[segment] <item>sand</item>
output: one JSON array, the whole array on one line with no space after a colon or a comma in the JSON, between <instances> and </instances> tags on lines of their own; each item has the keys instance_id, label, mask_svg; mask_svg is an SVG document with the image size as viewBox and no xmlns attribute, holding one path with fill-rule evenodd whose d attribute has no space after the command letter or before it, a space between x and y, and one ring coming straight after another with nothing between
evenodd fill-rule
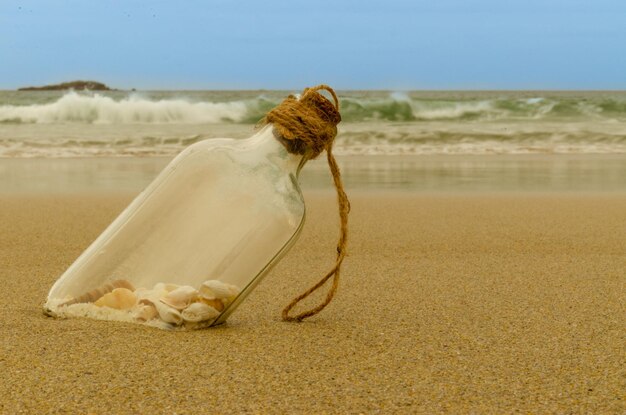
<instances>
[{"instance_id":1,"label":"sand","mask_svg":"<svg viewBox=\"0 0 626 415\"><path fill-rule=\"evenodd\" d=\"M0 280L3 296L0 312L0 413L327 413L626 413L626 195L446 195L370 193L352 194L351 241L340 290L334 302L321 315L301 324L280 322L280 311L290 298L313 283L331 264L337 228L336 209L331 193L307 194L308 223L299 242L223 327L193 332L168 332L132 324L81 319L55 320L44 316L40 308L52 283L131 199L131 195L53 196L3 196L0 200Z\"/></svg>"}]
</instances>

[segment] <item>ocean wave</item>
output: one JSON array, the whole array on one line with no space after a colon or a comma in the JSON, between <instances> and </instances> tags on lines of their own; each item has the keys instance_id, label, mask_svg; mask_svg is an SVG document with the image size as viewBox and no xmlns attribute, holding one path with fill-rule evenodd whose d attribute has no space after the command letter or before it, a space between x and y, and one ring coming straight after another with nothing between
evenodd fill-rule
<instances>
[{"instance_id":1,"label":"ocean wave","mask_svg":"<svg viewBox=\"0 0 626 415\"><path fill-rule=\"evenodd\" d=\"M0 106L0 122L7 123L38 123L42 124L59 123L91 123L114 124L169 123L194 124L228 122L243 122L249 114L249 109L246 102L192 102L182 99L159 100L155 101L134 94L119 100L99 94L80 94L72 91L67 93L54 102L42 104L20 105L8 105Z\"/></svg>"},{"instance_id":2,"label":"ocean wave","mask_svg":"<svg viewBox=\"0 0 626 415\"><path fill-rule=\"evenodd\" d=\"M280 102L279 98L262 95L224 102L170 97L157 99L136 94L116 98L98 93L68 92L53 102L5 105L0 105L0 123L11 124L48 124L81 123L104 124L196 124L230 123L241 124L255 123ZM386 96L366 97L344 96L341 100L342 119L347 123L373 121L398 122L469 121L530 120L558 120L589 119L612 122L626 120L626 99L601 97L591 99L567 97L563 98L537 96L533 97L506 97L482 99L475 98L441 99L419 98L406 93L395 92Z\"/></svg>"},{"instance_id":3,"label":"ocean wave","mask_svg":"<svg viewBox=\"0 0 626 415\"><path fill-rule=\"evenodd\" d=\"M376 120L414 122L425 121L483 121L506 120L531 120L573 118L582 119L626 119L626 101L614 99L604 99L594 102L583 100L554 99L541 97L525 98L499 98L479 100L453 100L413 99L404 94L393 93L387 98L380 99L360 100L348 98L342 100L342 116L345 121L371 121Z\"/></svg>"}]
</instances>

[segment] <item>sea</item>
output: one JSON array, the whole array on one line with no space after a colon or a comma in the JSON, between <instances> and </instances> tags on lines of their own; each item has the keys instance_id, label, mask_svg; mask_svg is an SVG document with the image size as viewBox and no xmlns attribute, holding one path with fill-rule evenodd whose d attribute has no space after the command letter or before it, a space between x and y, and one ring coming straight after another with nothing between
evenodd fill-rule
<instances>
[{"instance_id":1,"label":"sea","mask_svg":"<svg viewBox=\"0 0 626 415\"><path fill-rule=\"evenodd\" d=\"M342 119L334 147L348 188L423 191L583 191L626 192L626 91L339 91ZM253 91L0 91L0 193L91 190L136 191L146 185L182 149L201 140L221 137L244 138L252 135L259 120L289 94L298 91ZM329 188L330 182L324 160L309 163L302 176L303 187Z\"/></svg>"}]
</instances>

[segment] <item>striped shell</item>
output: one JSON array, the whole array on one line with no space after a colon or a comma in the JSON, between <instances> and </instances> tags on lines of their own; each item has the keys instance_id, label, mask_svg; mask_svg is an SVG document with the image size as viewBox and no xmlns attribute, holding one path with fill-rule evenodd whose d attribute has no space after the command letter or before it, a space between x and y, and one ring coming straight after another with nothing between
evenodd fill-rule
<instances>
[{"instance_id":1,"label":"striped shell","mask_svg":"<svg viewBox=\"0 0 626 415\"><path fill-rule=\"evenodd\" d=\"M90 303L96 301L106 294L111 292L117 288L125 288L131 291L134 291L134 287L129 281L120 279L110 282L77 297L73 299L61 304L60 306L67 306L75 304L84 303Z\"/></svg>"}]
</instances>

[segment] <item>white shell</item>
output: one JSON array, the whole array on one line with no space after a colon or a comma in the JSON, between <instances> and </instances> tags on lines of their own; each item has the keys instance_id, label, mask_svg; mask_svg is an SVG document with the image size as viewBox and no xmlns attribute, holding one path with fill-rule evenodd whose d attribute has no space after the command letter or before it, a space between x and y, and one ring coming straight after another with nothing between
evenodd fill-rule
<instances>
[{"instance_id":1,"label":"white shell","mask_svg":"<svg viewBox=\"0 0 626 415\"><path fill-rule=\"evenodd\" d=\"M224 310L227 300L211 299L205 298L207 297L199 296L199 301L204 303L220 312Z\"/></svg>"},{"instance_id":2,"label":"white shell","mask_svg":"<svg viewBox=\"0 0 626 415\"><path fill-rule=\"evenodd\" d=\"M199 292L194 288L190 286L180 286L167 294L160 299L161 302L165 304L178 310L182 310L190 304L197 299Z\"/></svg>"},{"instance_id":3,"label":"white shell","mask_svg":"<svg viewBox=\"0 0 626 415\"><path fill-rule=\"evenodd\" d=\"M155 290L165 290L166 292L170 292L180 287L181 286L176 284L170 283L157 283L154 287Z\"/></svg>"},{"instance_id":4,"label":"white shell","mask_svg":"<svg viewBox=\"0 0 626 415\"><path fill-rule=\"evenodd\" d=\"M138 307L134 313L134 318L141 321L148 321L153 319L157 317L158 313L153 303L141 303Z\"/></svg>"},{"instance_id":5,"label":"white shell","mask_svg":"<svg viewBox=\"0 0 626 415\"><path fill-rule=\"evenodd\" d=\"M186 308L182 311L182 316L185 321L193 322L197 322L209 320L219 316L220 312L214 308L204 303L198 302L191 304Z\"/></svg>"},{"instance_id":6,"label":"white shell","mask_svg":"<svg viewBox=\"0 0 626 415\"><path fill-rule=\"evenodd\" d=\"M137 297L134 292L126 288L117 288L99 298L94 304L99 307L108 307L114 309L123 310L127 310L133 307L137 302Z\"/></svg>"},{"instance_id":7,"label":"white shell","mask_svg":"<svg viewBox=\"0 0 626 415\"><path fill-rule=\"evenodd\" d=\"M135 291L135 295L136 294L140 302L143 300L148 300L152 303L158 302L160 298L161 298L168 294L167 290L161 289L156 289L158 288L150 289L140 288Z\"/></svg>"},{"instance_id":8,"label":"white shell","mask_svg":"<svg viewBox=\"0 0 626 415\"><path fill-rule=\"evenodd\" d=\"M178 310L171 307L161 302L156 302L154 304L161 320L165 322L170 324L179 325L183 323L183 319L181 314Z\"/></svg>"},{"instance_id":9,"label":"white shell","mask_svg":"<svg viewBox=\"0 0 626 415\"><path fill-rule=\"evenodd\" d=\"M227 284L217 280L206 280L200 288L200 295L205 298L210 299L231 299L235 297L239 292L239 288L231 284Z\"/></svg>"}]
</instances>

